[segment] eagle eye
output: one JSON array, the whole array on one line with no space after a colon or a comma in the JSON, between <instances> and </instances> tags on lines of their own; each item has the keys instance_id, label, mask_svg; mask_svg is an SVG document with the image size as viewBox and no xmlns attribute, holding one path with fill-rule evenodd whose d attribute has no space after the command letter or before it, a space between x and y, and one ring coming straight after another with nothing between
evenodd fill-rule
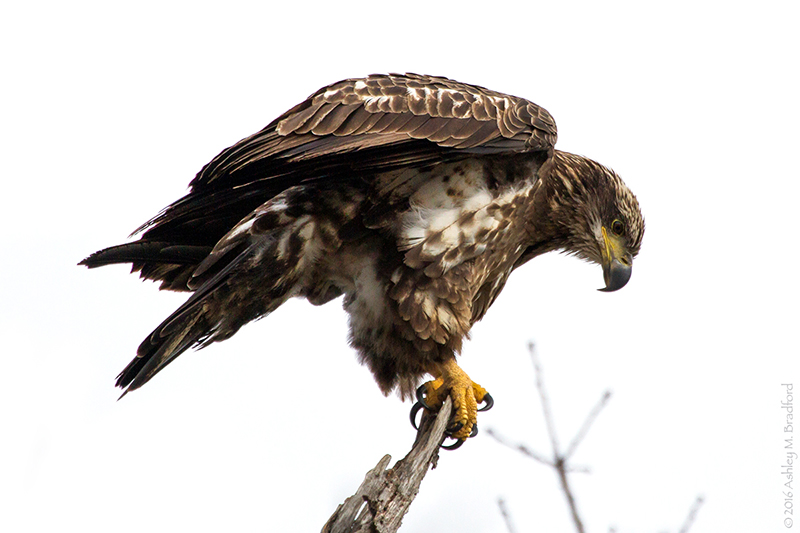
<instances>
[{"instance_id":1,"label":"eagle eye","mask_svg":"<svg viewBox=\"0 0 800 533\"><path fill-rule=\"evenodd\" d=\"M612 223L611 228L613 233L618 236L622 236L624 232L624 225L619 219L615 219Z\"/></svg>"}]
</instances>

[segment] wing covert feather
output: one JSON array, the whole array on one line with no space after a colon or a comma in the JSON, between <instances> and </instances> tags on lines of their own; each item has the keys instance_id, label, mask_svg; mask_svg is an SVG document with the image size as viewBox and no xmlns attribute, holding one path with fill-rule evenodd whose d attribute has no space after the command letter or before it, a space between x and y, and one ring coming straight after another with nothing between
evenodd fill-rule
<instances>
[{"instance_id":1,"label":"wing covert feather","mask_svg":"<svg viewBox=\"0 0 800 533\"><path fill-rule=\"evenodd\" d=\"M297 169L284 170L298 161L317 161L318 165L303 168L303 175L294 177L290 181L319 178L313 174L315 168L321 173L340 167L357 170L362 165L374 173L385 169L374 153L361 159L357 154L379 149L390 156L387 160L393 162L405 161L426 164L449 158L466 157L470 154L537 151L551 152L558 136L555 121L546 110L527 100L441 77L412 74L390 74L343 80L318 90L307 99L282 115L263 130L223 151L200 172L191 184L193 190L232 187L293 172ZM436 145L428 149L419 141L427 141Z\"/></svg>"}]
</instances>

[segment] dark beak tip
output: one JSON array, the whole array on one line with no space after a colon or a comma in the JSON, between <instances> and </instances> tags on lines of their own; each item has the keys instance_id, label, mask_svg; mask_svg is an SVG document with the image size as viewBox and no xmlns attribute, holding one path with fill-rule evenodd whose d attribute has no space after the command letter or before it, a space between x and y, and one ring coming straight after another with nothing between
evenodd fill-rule
<instances>
[{"instance_id":1,"label":"dark beak tip","mask_svg":"<svg viewBox=\"0 0 800 533\"><path fill-rule=\"evenodd\" d=\"M606 283L606 287L597 290L604 292L613 292L622 288L627 284L630 279L632 272L632 268L629 264L625 264L616 259L614 259L608 267L604 267L604 279Z\"/></svg>"}]
</instances>

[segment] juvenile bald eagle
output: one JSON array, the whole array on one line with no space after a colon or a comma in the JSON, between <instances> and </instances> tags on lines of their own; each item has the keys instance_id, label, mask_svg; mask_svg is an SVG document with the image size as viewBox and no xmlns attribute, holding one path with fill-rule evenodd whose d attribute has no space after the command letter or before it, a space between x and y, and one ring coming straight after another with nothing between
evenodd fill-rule
<instances>
[{"instance_id":1,"label":"juvenile bald eagle","mask_svg":"<svg viewBox=\"0 0 800 533\"><path fill-rule=\"evenodd\" d=\"M602 265L606 291L615 291L627 283L645 228L636 198L614 172L589 159L554 149L557 135L555 122L546 110L527 100L440 77L392 74L345 80L322 88L257 133L224 150L196 175L187 194L138 229L140 240L98 251L80 263L89 267L129 262L142 278L160 281L163 289L194 293L141 343L136 356L119 375L116 384L126 392L139 388L185 350L229 338L246 323L270 313L291 297L304 297L317 306L344 295L343 306L349 315L350 341L386 395L394 389L409 398L426 373L436 378L419 389L426 406L437 407L449 393L454 403L453 438L463 440L475 431L477 406L491 398L458 367L455 360L472 325L483 317L515 268L544 253L558 249Z\"/></svg>"}]
</instances>

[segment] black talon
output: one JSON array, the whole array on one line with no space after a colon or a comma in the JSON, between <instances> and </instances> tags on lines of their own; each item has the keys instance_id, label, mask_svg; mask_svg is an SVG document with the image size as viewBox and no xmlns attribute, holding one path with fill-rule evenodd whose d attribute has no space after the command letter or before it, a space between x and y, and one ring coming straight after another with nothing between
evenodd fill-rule
<instances>
[{"instance_id":1,"label":"black talon","mask_svg":"<svg viewBox=\"0 0 800 533\"><path fill-rule=\"evenodd\" d=\"M453 450L457 449L462 446L466 439L457 439L453 444L447 445L442 444L440 447L447 450ZM471 438L477 435L478 431L477 424L474 424L470 434L467 438ZM447 431L447 435L452 438L451 434L459 430L463 426L462 422L455 425L459 427L451 432L449 428Z\"/></svg>"},{"instance_id":2,"label":"black talon","mask_svg":"<svg viewBox=\"0 0 800 533\"><path fill-rule=\"evenodd\" d=\"M446 445L442 444L440 447L447 450L453 450L457 449L461 446L462 446L465 441L465 439L457 439L456 442L450 445Z\"/></svg>"},{"instance_id":3,"label":"black talon","mask_svg":"<svg viewBox=\"0 0 800 533\"><path fill-rule=\"evenodd\" d=\"M492 397L488 392L484 396L483 401L485 404L484 406L478 409L478 411L486 411L490 410L493 406L494 405L494 401Z\"/></svg>"},{"instance_id":4,"label":"black talon","mask_svg":"<svg viewBox=\"0 0 800 533\"><path fill-rule=\"evenodd\" d=\"M416 397L419 403L428 410L430 410L430 408L426 401L424 394L426 388L426 384L422 384L416 391Z\"/></svg>"},{"instance_id":5,"label":"black talon","mask_svg":"<svg viewBox=\"0 0 800 533\"><path fill-rule=\"evenodd\" d=\"M420 430L416 423L416 416L419 411L425 407L424 405L417 401L412 407L410 414L410 420L413 427L417 430Z\"/></svg>"},{"instance_id":6,"label":"black talon","mask_svg":"<svg viewBox=\"0 0 800 533\"><path fill-rule=\"evenodd\" d=\"M450 426L445 429L445 433L449 436L457 432L463 427L463 423L459 422L458 422Z\"/></svg>"}]
</instances>

